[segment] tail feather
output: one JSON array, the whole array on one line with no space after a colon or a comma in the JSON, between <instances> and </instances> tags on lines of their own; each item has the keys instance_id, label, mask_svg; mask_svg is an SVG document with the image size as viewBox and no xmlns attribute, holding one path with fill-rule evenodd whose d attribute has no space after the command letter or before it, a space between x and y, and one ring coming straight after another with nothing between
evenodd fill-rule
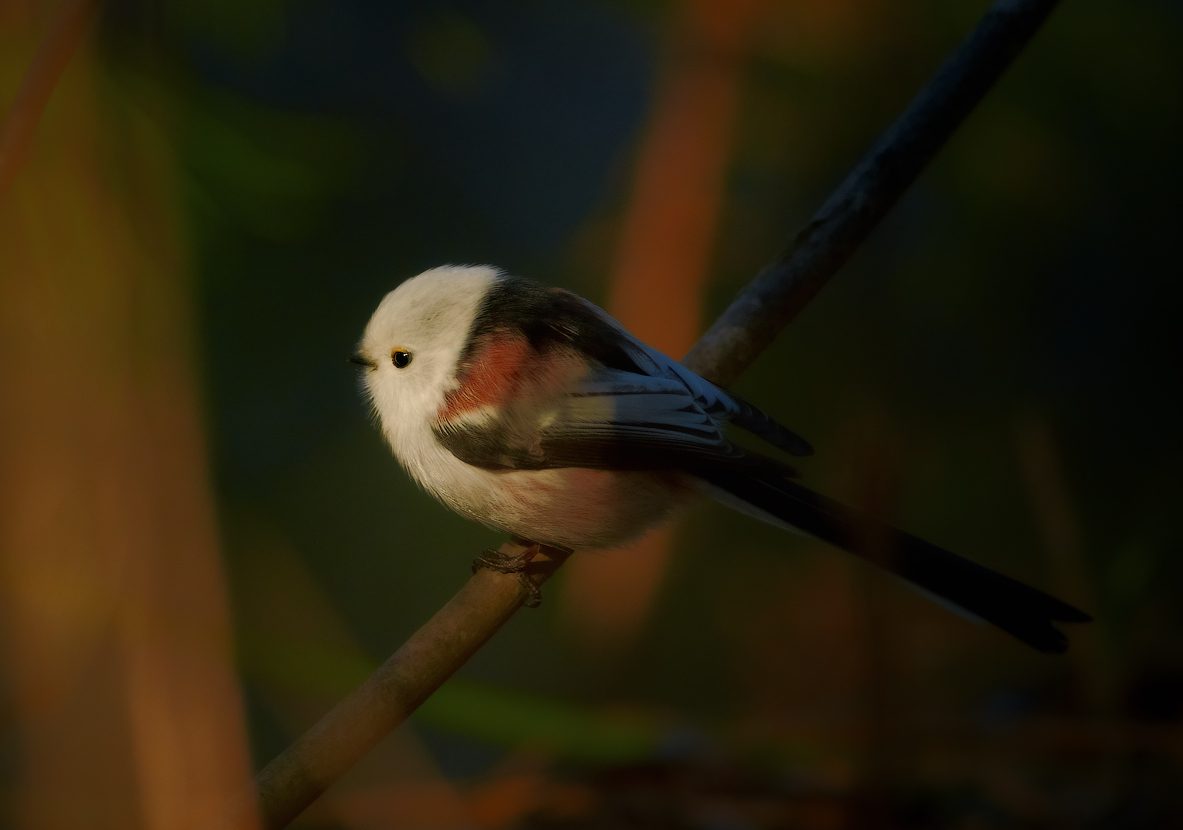
<instances>
[{"instance_id":1,"label":"tail feather","mask_svg":"<svg viewBox=\"0 0 1183 830\"><path fill-rule=\"evenodd\" d=\"M751 506L757 514L766 514L805 533L873 561L920 588L991 623L1044 653L1064 653L1069 645L1066 636L1053 626L1052 622L1089 622L1089 615L1045 593L961 557L903 531L876 522L839 503L806 488L777 470L756 470L748 469L707 470L699 474L715 487Z\"/></svg>"}]
</instances>

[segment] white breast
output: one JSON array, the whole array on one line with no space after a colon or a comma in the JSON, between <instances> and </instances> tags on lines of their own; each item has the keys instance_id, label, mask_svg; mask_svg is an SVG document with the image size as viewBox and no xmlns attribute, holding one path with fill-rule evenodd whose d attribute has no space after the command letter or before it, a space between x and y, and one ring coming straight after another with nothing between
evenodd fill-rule
<instances>
[{"instance_id":1,"label":"white breast","mask_svg":"<svg viewBox=\"0 0 1183 830\"><path fill-rule=\"evenodd\" d=\"M617 547L631 541L695 495L694 483L681 474L621 472L573 468L533 471L495 471L480 469L460 461L438 442L429 427L412 440L404 436L397 454L405 469L422 487L458 513L496 529L542 543L583 550Z\"/></svg>"}]
</instances>

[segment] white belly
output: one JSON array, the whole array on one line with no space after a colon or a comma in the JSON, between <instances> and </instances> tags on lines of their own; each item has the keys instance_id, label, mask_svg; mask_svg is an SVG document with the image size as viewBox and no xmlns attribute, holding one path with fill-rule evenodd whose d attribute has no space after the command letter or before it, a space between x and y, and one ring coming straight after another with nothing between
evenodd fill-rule
<instances>
[{"instance_id":1,"label":"white belly","mask_svg":"<svg viewBox=\"0 0 1183 830\"><path fill-rule=\"evenodd\" d=\"M676 508L697 494L689 477L676 473L619 472L576 468L530 471L488 471L461 462L441 447L428 464L404 464L413 477L429 492L453 510L486 525L537 542L581 550L612 548L625 544L668 516Z\"/></svg>"}]
</instances>

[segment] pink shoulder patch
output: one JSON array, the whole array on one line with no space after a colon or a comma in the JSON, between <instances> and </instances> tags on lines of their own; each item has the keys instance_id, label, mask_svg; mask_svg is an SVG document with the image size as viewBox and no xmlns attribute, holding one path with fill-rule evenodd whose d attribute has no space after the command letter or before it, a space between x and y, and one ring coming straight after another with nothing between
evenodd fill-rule
<instances>
[{"instance_id":1,"label":"pink shoulder patch","mask_svg":"<svg viewBox=\"0 0 1183 830\"><path fill-rule=\"evenodd\" d=\"M459 386L448 394L438 416L441 421L447 422L473 410L498 407L511 398L520 384L524 363L528 358L530 347L526 339L504 332L494 332L478 338L469 361L460 369Z\"/></svg>"},{"instance_id":2,"label":"pink shoulder patch","mask_svg":"<svg viewBox=\"0 0 1183 830\"><path fill-rule=\"evenodd\" d=\"M478 338L470 358L461 369L458 387L447 395L437 417L441 423L447 423L479 410L497 410L509 406L526 410L565 394L586 375L589 366L571 349L551 349L541 354L536 353L525 338L506 332L494 332Z\"/></svg>"}]
</instances>

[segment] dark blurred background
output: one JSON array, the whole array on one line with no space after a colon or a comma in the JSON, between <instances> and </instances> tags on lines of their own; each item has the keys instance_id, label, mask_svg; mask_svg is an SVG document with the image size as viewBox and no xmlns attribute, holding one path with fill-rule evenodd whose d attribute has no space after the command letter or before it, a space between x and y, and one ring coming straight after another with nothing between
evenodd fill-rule
<instances>
[{"instance_id":1,"label":"dark blurred background","mask_svg":"<svg viewBox=\"0 0 1183 830\"><path fill-rule=\"evenodd\" d=\"M415 716L299 821L302 827L1149 828L1183 826L1183 576L1178 392L1182 351L1177 231L1183 221L1183 4L1169 0L1066 2L865 246L735 387L817 447L803 480L848 503L887 512L897 525L1086 608L1097 622L1071 628L1068 656L1041 656L997 631L956 618L890 577L827 547L706 504L627 551L574 558L547 590L542 608L518 615ZM403 476L372 422L347 359L377 301L402 280L439 263L491 263L601 302L640 336L677 357L808 217L989 6L979 0L628 0L399 2L109 0L55 93L26 169L3 200L11 239L4 296L17 309L43 262L58 288L10 317L41 332L65 302L85 322L106 290L86 275L117 233L85 229L124 215L123 261L142 262L136 287L103 328L131 367L118 389L192 388L162 397L194 415L184 438L162 434L149 449L149 502L185 476L205 510L209 608L228 610L253 765L270 760L453 595L477 552L503 540L439 506ZM5 547L51 570L35 585L13 564L6 584L34 610L10 612L2 774L11 823L57 827L53 793L95 791L91 826L154 825L144 748L186 709L142 727L134 658L108 698L132 737L99 737L68 775L34 763L40 736L53 735L55 757L79 745L68 728L47 726L56 698L26 684L43 606L74 602L58 580L73 559L38 552L47 527L76 526L71 475L107 494L106 456L53 468L42 491L27 485L44 456L7 451ZM4 334L10 447L60 407L91 423L95 398L44 399L92 379L86 323L60 323L65 333L34 349L24 335ZM58 5L19 1L0 17L4 101L10 100ZM68 617L79 632L149 630L117 619L125 585L114 575L101 610ZM78 788L104 752L129 760L128 805L111 806L119 787ZM155 512L145 557L172 557L175 514ZM24 536L17 532L44 490L59 500ZM180 608L189 577L177 576L154 602ZM75 335L82 340L32 373L26 367ZM119 536L98 576L123 573ZM166 340L176 361L136 369ZM155 462L185 440L183 471ZM87 561L95 531L80 531L72 555ZM79 723L108 717L77 703ZM97 660L81 645L66 664Z\"/></svg>"}]
</instances>

